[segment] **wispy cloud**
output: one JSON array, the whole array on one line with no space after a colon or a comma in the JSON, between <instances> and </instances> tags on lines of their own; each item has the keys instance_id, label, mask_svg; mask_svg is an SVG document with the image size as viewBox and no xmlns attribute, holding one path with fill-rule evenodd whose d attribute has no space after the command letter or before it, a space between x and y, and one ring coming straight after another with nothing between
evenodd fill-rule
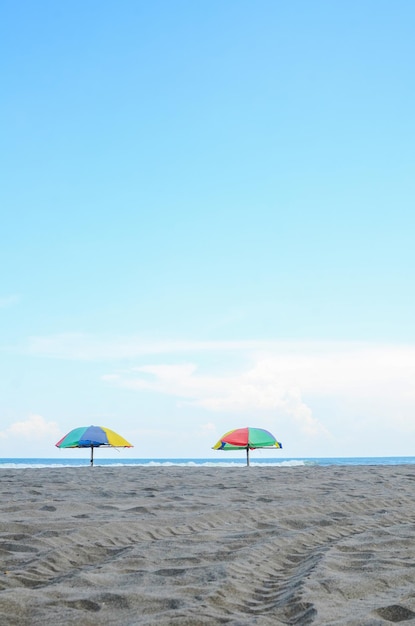
<instances>
[{"instance_id":1,"label":"wispy cloud","mask_svg":"<svg viewBox=\"0 0 415 626\"><path fill-rule=\"evenodd\" d=\"M146 355L194 352L235 351L267 348L268 342L246 341L190 341L186 340L170 341L151 341L138 336L97 336L80 333L63 333L52 335L31 337L20 347L21 351L35 355L52 358L89 361L102 360L130 359Z\"/></svg>"},{"instance_id":2,"label":"wispy cloud","mask_svg":"<svg viewBox=\"0 0 415 626\"><path fill-rule=\"evenodd\" d=\"M0 297L0 309L7 308L12 306L18 303L21 299L19 295L15 294L14 294L9 295Z\"/></svg>"}]
</instances>

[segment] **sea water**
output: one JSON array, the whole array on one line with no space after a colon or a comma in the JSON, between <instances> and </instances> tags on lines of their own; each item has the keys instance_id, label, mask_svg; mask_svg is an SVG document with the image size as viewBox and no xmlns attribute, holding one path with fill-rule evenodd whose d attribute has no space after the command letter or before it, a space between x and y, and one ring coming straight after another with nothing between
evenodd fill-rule
<instances>
[{"instance_id":1,"label":"sea water","mask_svg":"<svg viewBox=\"0 0 415 626\"><path fill-rule=\"evenodd\" d=\"M360 465L392 465L415 464L415 457L401 456L403 457L364 457L298 458L250 458L250 465L264 467L272 466L281 467L349 465L355 466ZM198 467L234 467L246 465L246 456L214 459L215 458L200 458L120 459L98 458L94 458L94 466L115 466L132 467L136 466L147 467L162 467L177 466L193 468ZM84 467L90 465L89 456L84 458L4 458L0 459L0 469L14 469L60 467Z\"/></svg>"}]
</instances>

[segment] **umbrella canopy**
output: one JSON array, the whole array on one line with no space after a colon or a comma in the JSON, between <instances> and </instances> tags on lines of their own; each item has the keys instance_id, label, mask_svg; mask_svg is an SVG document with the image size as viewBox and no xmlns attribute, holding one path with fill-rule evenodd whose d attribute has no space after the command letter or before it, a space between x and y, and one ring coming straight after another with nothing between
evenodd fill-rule
<instances>
[{"instance_id":1,"label":"umbrella canopy","mask_svg":"<svg viewBox=\"0 0 415 626\"><path fill-rule=\"evenodd\" d=\"M268 431L264 429L248 427L235 429L224 434L213 447L213 449L220 450L231 450L246 449L247 453L247 465L249 465L249 450L260 448L282 448L282 444Z\"/></svg>"},{"instance_id":2,"label":"umbrella canopy","mask_svg":"<svg viewBox=\"0 0 415 626\"><path fill-rule=\"evenodd\" d=\"M93 464L93 449L96 447L122 447L126 448L133 447L128 441L113 431L105 427L99 426L89 426L87 427L79 427L72 430L55 444L57 448L91 448L91 467Z\"/></svg>"}]
</instances>

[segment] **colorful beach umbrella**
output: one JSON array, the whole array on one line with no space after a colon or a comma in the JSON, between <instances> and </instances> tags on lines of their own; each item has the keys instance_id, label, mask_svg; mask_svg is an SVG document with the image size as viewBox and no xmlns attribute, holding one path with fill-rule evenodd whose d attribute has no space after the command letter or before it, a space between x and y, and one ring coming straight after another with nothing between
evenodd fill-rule
<instances>
[{"instance_id":1,"label":"colorful beach umbrella","mask_svg":"<svg viewBox=\"0 0 415 626\"><path fill-rule=\"evenodd\" d=\"M72 430L55 444L57 448L91 448L91 454L90 465L93 466L93 450L97 447L120 447L129 448L134 446L118 434L111 430L105 427L92 425L87 427L79 427Z\"/></svg>"},{"instance_id":2,"label":"colorful beach umbrella","mask_svg":"<svg viewBox=\"0 0 415 626\"><path fill-rule=\"evenodd\" d=\"M247 459L247 464L249 467L249 450L260 448L282 448L282 444L268 431L264 429L248 427L235 429L224 434L212 448L216 450L235 450L246 449Z\"/></svg>"}]
</instances>

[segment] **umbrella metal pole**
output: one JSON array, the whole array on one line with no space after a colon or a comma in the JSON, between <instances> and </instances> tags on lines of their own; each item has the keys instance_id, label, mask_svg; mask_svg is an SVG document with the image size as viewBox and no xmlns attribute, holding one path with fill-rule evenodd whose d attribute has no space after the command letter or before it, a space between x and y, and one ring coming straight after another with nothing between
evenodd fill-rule
<instances>
[{"instance_id":1,"label":"umbrella metal pole","mask_svg":"<svg viewBox=\"0 0 415 626\"><path fill-rule=\"evenodd\" d=\"M90 465L92 468L93 464L93 446L91 446L91 454Z\"/></svg>"},{"instance_id":2,"label":"umbrella metal pole","mask_svg":"<svg viewBox=\"0 0 415 626\"><path fill-rule=\"evenodd\" d=\"M249 447L247 447L247 466L251 465L250 464L249 457Z\"/></svg>"}]
</instances>

